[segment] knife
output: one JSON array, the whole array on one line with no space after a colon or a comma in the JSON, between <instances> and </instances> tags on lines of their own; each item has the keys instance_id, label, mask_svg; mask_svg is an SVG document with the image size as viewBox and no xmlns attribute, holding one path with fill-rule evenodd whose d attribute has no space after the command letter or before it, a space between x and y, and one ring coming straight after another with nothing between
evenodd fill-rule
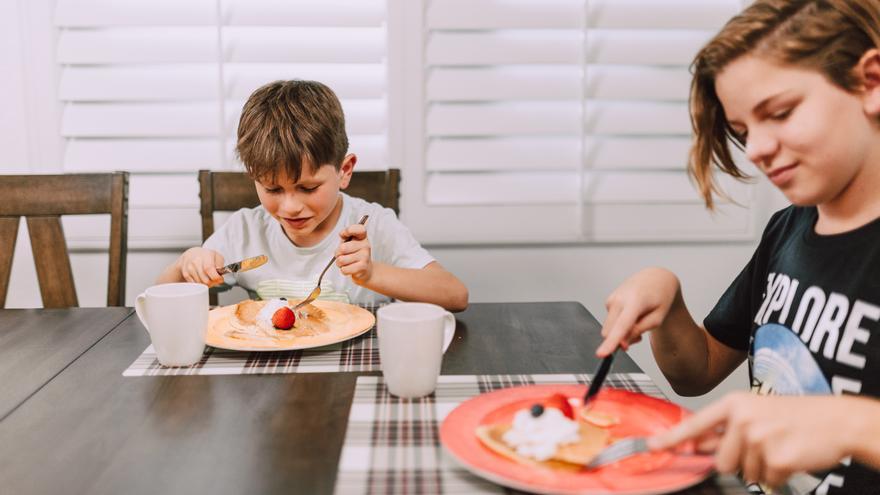
<instances>
[{"instance_id":1,"label":"knife","mask_svg":"<svg viewBox=\"0 0 880 495\"><path fill-rule=\"evenodd\" d=\"M265 255L258 255L260 256L251 257L217 268L218 273L222 275L226 273L237 273L247 271L263 265L268 261L268 257Z\"/></svg>"},{"instance_id":2,"label":"knife","mask_svg":"<svg viewBox=\"0 0 880 495\"><path fill-rule=\"evenodd\" d=\"M586 408L589 403L593 400L598 393L610 369L616 351L603 358L594 376L590 386L585 396L584 395L583 406Z\"/></svg>"}]
</instances>

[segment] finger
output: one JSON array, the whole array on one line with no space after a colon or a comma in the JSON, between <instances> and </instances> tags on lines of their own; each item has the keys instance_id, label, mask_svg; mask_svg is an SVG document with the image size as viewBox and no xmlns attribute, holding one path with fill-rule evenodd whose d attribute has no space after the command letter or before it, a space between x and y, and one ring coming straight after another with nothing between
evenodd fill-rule
<instances>
[{"instance_id":1,"label":"finger","mask_svg":"<svg viewBox=\"0 0 880 495\"><path fill-rule=\"evenodd\" d=\"M221 277L217 278L212 278L207 285L210 287L214 287L214 286L222 284L225 280Z\"/></svg>"},{"instance_id":2,"label":"finger","mask_svg":"<svg viewBox=\"0 0 880 495\"><path fill-rule=\"evenodd\" d=\"M219 278L222 280L222 278L213 262L214 261L206 261L203 265L203 272L207 278L209 283L210 282Z\"/></svg>"},{"instance_id":3,"label":"finger","mask_svg":"<svg viewBox=\"0 0 880 495\"><path fill-rule=\"evenodd\" d=\"M606 338L614 325L617 319L622 311L622 305L614 305L608 309L608 314L604 323L601 330L601 335Z\"/></svg>"},{"instance_id":4,"label":"finger","mask_svg":"<svg viewBox=\"0 0 880 495\"><path fill-rule=\"evenodd\" d=\"M662 324L661 311L655 309L639 318L633 326L633 333L641 334L647 331L658 329L657 328Z\"/></svg>"},{"instance_id":5,"label":"finger","mask_svg":"<svg viewBox=\"0 0 880 495\"><path fill-rule=\"evenodd\" d=\"M337 249L337 256L342 255L351 254L369 247L369 245L367 242L359 240L355 240L347 242L341 243Z\"/></svg>"},{"instance_id":6,"label":"finger","mask_svg":"<svg viewBox=\"0 0 880 495\"><path fill-rule=\"evenodd\" d=\"M719 445L721 436L718 434L713 432L697 439L694 446L695 453L705 454L715 453Z\"/></svg>"},{"instance_id":7,"label":"finger","mask_svg":"<svg viewBox=\"0 0 880 495\"><path fill-rule=\"evenodd\" d=\"M758 482L764 480L764 470L763 453L751 443L744 443L740 454L740 458L738 463L742 468L741 476L747 483Z\"/></svg>"},{"instance_id":8,"label":"finger","mask_svg":"<svg viewBox=\"0 0 880 495\"><path fill-rule=\"evenodd\" d=\"M613 352L628 335L637 316L634 312L623 310L614 323L605 339L600 345L596 352L597 357L604 357ZM628 350L628 344L624 343L624 350Z\"/></svg>"},{"instance_id":9,"label":"finger","mask_svg":"<svg viewBox=\"0 0 880 495\"><path fill-rule=\"evenodd\" d=\"M346 240L350 238L356 240L362 240L366 238L366 228L362 225L357 224L346 227L340 234L343 240Z\"/></svg>"},{"instance_id":10,"label":"finger","mask_svg":"<svg viewBox=\"0 0 880 495\"><path fill-rule=\"evenodd\" d=\"M718 428L724 426L728 418L730 405L724 400L715 402L666 431L649 438L649 447L653 450L661 450L673 447L687 440L693 439L712 434Z\"/></svg>"},{"instance_id":11,"label":"finger","mask_svg":"<svg viewBox=\"0 0 880 495\"><path fill-rule=\"evenodd\" d=\"M361 262L354 262L352 263L340 268L340 272L347 276L356 276L364 272L366 267L365 263Z\"/></svg>"},{"instance_id":12,"label":"finger","mask_svg":"<svg viewBox=\"0 0 880 495\"><path fill-rule=\"evenodd\" d=\"M759 481L766 486L774 489L778 489L784 485L794 473L792 470L770 469L765 465L765 471Z\"/></svg>"},{"instance_id":13,"label":"finger","mask_svg":"<svg viewBox=\"0 0 880 495\"><path fill-rule=\"evenodd\" d=\"M719 472L725 474L731 474L736 472L741 469L743 456L749 455L745 448L745 434L742 426L731 420L727 425L726 429L720 440L715 456L716 467Z\"/></svg>"}]
</instances>

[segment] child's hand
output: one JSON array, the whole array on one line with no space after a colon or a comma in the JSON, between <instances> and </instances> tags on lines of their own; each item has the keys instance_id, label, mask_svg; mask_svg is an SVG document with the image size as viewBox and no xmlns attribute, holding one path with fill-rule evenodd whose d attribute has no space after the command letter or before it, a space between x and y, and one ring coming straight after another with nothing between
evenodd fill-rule
<instances>
[{"instance_id":1,"label":"child's hand","mask_svg":"<svg viewBox=\"0 0 880 495\"><path fill-rule=\"evenodd\" d=\"M373 267L371 256L371 248L365 226L358 224L347 227L340 234L342 242L336 251L336 263L342 273L351 277L356 284L363 285L367 283L372 275Z\"/></svg>"},{"instance_id":2,"label":"child's hand","mask_svg":"<svg viewBox=\"0 0 880 495\"><path fill-rule=\"evenodd\" d=\"M184 252L179 258L177 264L181 275L187 282L202 283L210 287L217 285L223 282L222 276L217 272L217 267L225 265L223 256L218 252L208 249L200 247L193 247Z\"/></svg>"},{"instance_id":3,"label":"child's hand","mask_svg":"<svg viewBox=\"0 0 880 495\"><path fill-rule=\"evenodd\" d=\"M875 421L871 415L876 413L864 399L834 396L759 396L746 392L736 392L728 395L683 421L678 425L649 439L648 445L653 450L671 449L691 440L696 440L696 451L703 453L714 453L716 466L720 473L734 473L740 471L745 481L762 483L773 487L781 486L795 472L820 470L830 468L852 453L854 444L870 442L850 426L860 423L854 419L863 418Z\"/></svg>"},{"instance_id":4,"label":"child's hand","mask_svg":"<svg viewBox=\"0 0 880 495\"><path fill-rule=\"evenodd\" d=\"M631 345L640 341L643 333L658 327L663 323L678 293L679 285L677 277L666 269L650 268L641 271L630 277L607 298L606 303L608 314L601 331L604 340L597 349L597 356L603 357L611 353L619 346L626 350Z\"/></svg>"}]
</instances>

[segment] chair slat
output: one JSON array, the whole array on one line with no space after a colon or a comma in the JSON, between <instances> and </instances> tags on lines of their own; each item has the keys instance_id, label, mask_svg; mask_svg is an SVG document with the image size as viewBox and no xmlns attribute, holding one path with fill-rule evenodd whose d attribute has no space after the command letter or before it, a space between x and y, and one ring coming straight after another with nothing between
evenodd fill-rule
<instances>
[{"instance_id":1,"label":"chair slat","mask_svg":"<svg viewBox=\"0 0 880 495\"><path fill-rule=\"evenodd\" d=\"M128 195L129 179L127 174L115 174L112 178L111 201L111 213L110 240L108 261L109 265L108 271L107 306L125 306L125 288L127 260Z\"/></svg>"},{"instance_id":2,"label":"chair slat","mask_svg":"<svg viewBox=\"0 0 880 495\"><path fill-rule=\"evenodd\" d=\"M11 260L20 216L26 216L44 307L69 307L78 305L68 252L59 216L85 214L111 214L107 304L124 306L127 254L128 171L96 174L28 175L0 175L0 281L0 308L4 307L11 271Z\"/></svg>"},{"instance_id":3,"label":"chair slat","mask_svg":"<svg viewBox=\"0 0 880 495\"><path fill-rule=\"evenodd\" d=\"M68 252L59 215L50 216L27 216L27 224L44 308L61 308L78 306L78 304Z\"/></svg>"},{"instance_id":4,"label":"chair slat","mask_svg":"<svg viewBox=\"0 0 880 495\"><path fill-rule=\"evenodd\" d=\"M65 175L6 175L0 183L0 198L4 198L0 205L0 216L57 215L110 213L112 206L112 196L111 192L112 174L69 174Z\"/></svg>"},{"instance_id":5,"label":"chair slat","mask_svg":"<svg viewBox=\"0 0 880 495\"><path fill-rule=\"evenodd\" d=\"M20 217L9 217L7 218L0 218L0 308L5 307L5 303L10 279L15 245L16 243Z\"/></svg>"}]
</instances>

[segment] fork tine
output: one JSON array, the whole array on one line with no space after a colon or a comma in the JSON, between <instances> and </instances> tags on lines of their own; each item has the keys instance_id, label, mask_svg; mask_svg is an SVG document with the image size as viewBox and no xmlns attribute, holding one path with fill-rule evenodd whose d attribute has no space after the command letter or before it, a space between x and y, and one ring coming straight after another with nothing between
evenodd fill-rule
<instances>
[{"instance_id":1,"label":"fork tine","mask_svg":"<svg viewBox=\"0 0 880 495\"><path fill-rule=\"evenodd\" d=\"M646 440L644 437L629 437L620 440L607 447L598 454L586 467L592 469L597 468L636 454L648 451Z\"/></svg>"}]
</instances>

